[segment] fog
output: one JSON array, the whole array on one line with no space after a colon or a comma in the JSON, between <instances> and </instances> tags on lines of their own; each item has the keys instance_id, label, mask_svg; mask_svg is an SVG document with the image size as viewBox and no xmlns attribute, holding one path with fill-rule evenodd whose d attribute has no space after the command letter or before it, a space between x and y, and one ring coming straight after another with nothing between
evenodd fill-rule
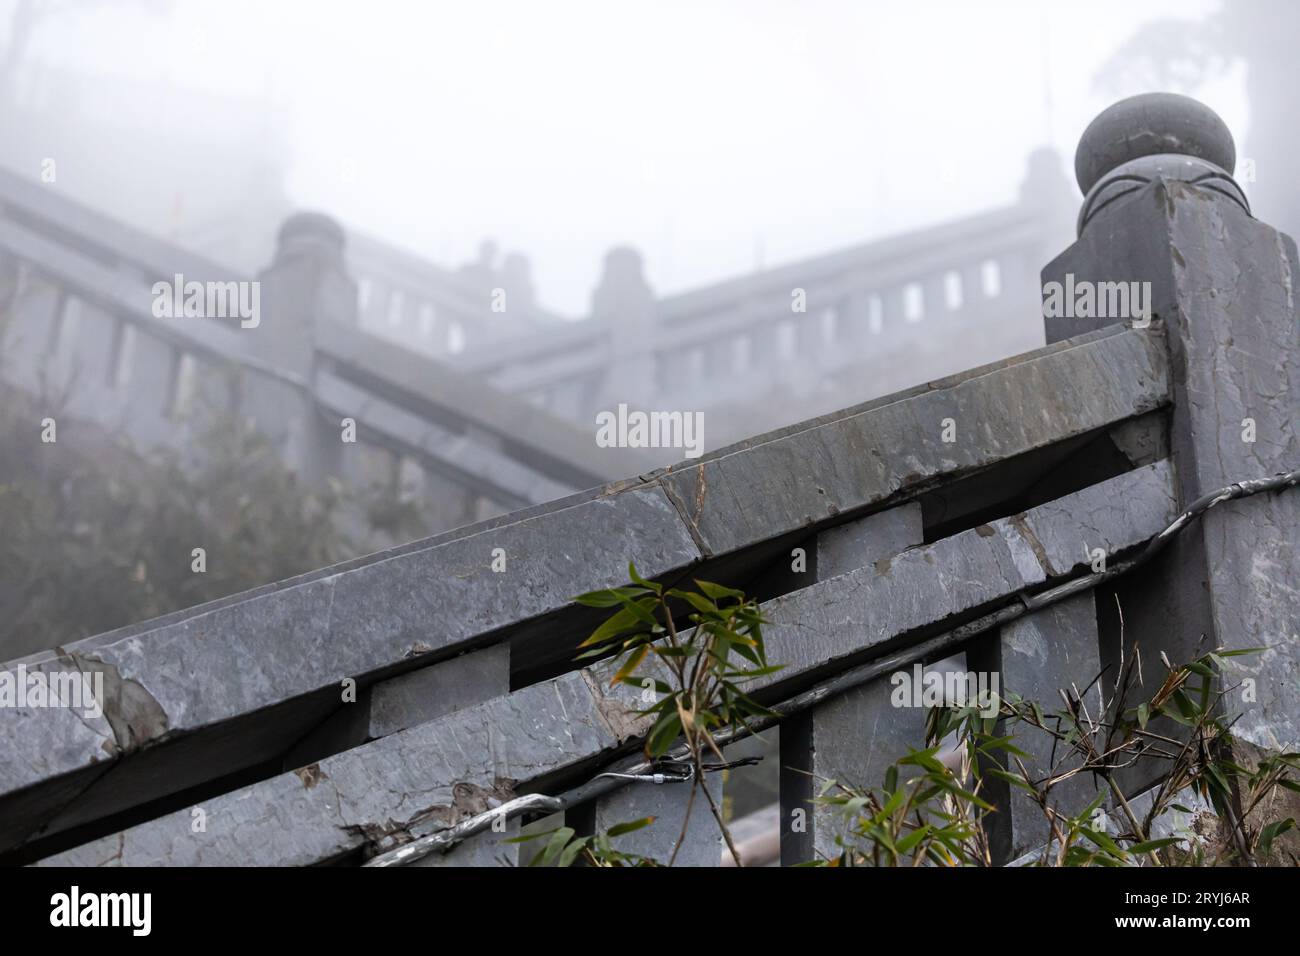
<instances>
[{"instance_id":1,"label":"fog","mask_svg":"<svg viewBox=\"0 0 1300 956\"><path fill-rule=\"evenodd\" d=\"M655 292L670 292L984 209L1013 199L1030 149L1050 143L1069 164L1080 129L1115 98L1153 88L1142 76L1104 75L1105 61L1140 24L1173 16L1195 19L1219 7L1213 0L1131 0L1070 5L1038 2L788 3L715 1L707 3L473 3L112 0L106 3L42 3L15 65L11 95L51 104L38 127L49 143L4 144L5 162L22 166L53 154L64 189L112 213L204 250L237 214L247 232L267 231L291 208L312 207L448 267L471 260L483 238L529 257L540 303L567 317L585 314L604 251L618 242L640 248ZM1222 115L1249 156L1249 116L1239 64L1181 91L1195 95ZM242 266L256 269L270 249L270 236L249 236ZM12 38L17 0L8 0L0 19ZM254 209L231 208L237 196Z\"/></svg>"},{"instance_id":2,"label":"fog","mask_svg":"<svg viewBox=\"0 0 1300 956\"><path fill-rule=\"evenodd\" d=\"M895 792L861 833L912 862L997 864L1083 834L1110 864L1157 856L1163 783L1137 822L1119 784L1217 779L1222 737L1169 762L1162 707L1187 676L1257 644L1271 649L1249 681L1250 741L1294 751L1296 654L1273 650L1296 616L1295 402L1297 178L1300 5L1293 0L822 0L442 0L0 0L0 662L0 792L0 863L355 864L528 861L496 823L541 830L560 813L595 864L596 833L631 837L670 865L806 863L839 852L814 805L813 782L851 774ZM952 809L963 794L931 757L908 759L945 806L938 829L877 759L925 742L966 787L973 725L944 724L926 687L943 673L1018 705L1062 698L1076 727L1016 765L1051 826L1034 834L992 789L993 829ZM1170 667L1196 659L1128 719L1138 647ZM725 764L701 763L710 734L750 720L796 719L735 743ZM1127 819L1053 810L1099 780L1111 786ZM1242 813L1196 832L1269 850L1240 789ZM688 828L696 789L716 770L706 801L727 844ZM887 668L909 667L916 689L899 702L884 692ZM1011 725L1043 722L1036 705L985 713ZM85 679L92 706L46 693ZM1115 727L1161 762L1149 777ZM690 752L690 764L622 762L645 756ZM744 700L731 680L752 680L765 709ZM1129 845L1112 853L1082 821Z\"/></svg>"}]
</instances>

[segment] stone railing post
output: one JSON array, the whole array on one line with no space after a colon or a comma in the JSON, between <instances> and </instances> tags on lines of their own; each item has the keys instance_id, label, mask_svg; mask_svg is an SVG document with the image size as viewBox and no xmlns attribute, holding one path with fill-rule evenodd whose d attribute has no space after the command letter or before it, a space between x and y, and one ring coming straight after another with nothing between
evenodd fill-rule
<instances>
[{"instance_id":1,"label":"stone railing post","mask_svg":"<svg viewBox=\"0 0 1300 956\"><path fill-rule=\"evenodd\" d=\"M336 221L322 213L304 212L291 215L279 229L276 253L271 264L259 274L263 319L253 332L256 336L254 352L257 358L310 383L316 368L315 330L321 322L340 322L354 327L358 321L356 284L347 271L344 255L345 233ZM269 386L245 396L244 407L260 421L291 420L283 437L287 462L308 482L315 483L340 473L341 431L339 424L322 422L316 413L315 401L310 394L287 395L287 389Z\"/></svg>"},{"instance_id":2,"label":"stone railing post","mask_svg":"<svg viewBox=\"0 0 1300 956\"><path fill-rule=\"evenodd\" d=\"M815 800L827 780L863 788L879 787L891 762L924 743L926 713L918 708L899 708L892 706L890 682L882 678L844 693L813 710L786 720L780 729L780 854L783 867L838 856L842 848L837 842L848 821L832 807ZM921 506L913 501L818 533L804 545L806 565L790 579L804 587L894 556L924 541Z\"/></svg>"},{"instance_id":3,"label":"stone railing post","mask_svg":"<svg viewBox=\"0 0 1300 956\"><path fill-rule=\"evenodd\" d=\"M608 347L608 363L600 390L600 409L613 410L619 402L626 402L634 408L643 407L653 398L656 371L653 345L655 322L655 305L653 292L644 277L641 254L629 247L615 247L607 253L601 278L593 293L591 315L593 319L606 323Z\"/></svg>"},{"instance_id":4,"label":"stone railing post","mask_svg":"<svg viewBox=\"0 0 1300 956\"><path fill-rule=\"evenodd\" d=\"M1076 242L1043 270L1045 324L1049 343L1121 321L1166 337L1174 395L1168 435L1180 506L1233 483L1300 468L1300 343L1296 296L1300 268L1294 241L1256 219L1232 175L1236 147L1222 119L1197 101L1173 94L1147 94L1119 102L1099 115L1083 134L1076 157L1076 176L1085 195ZM1149 678L1162 672L1160 650L1177 664L1217 646L1236 648L1270 646L1265 653L1231 659L1233 681L1244 681L1224 705L1242 716L1233 733L1253 744L1272 749L1296 749L1300 731L1300 488L1223 503L1186 529L1160 559L1119 584L1124 647L1139 643ZM1103 656L1113 661L1119 645L1118 626L1103 634Z\"/></svg>"}]
</instances>

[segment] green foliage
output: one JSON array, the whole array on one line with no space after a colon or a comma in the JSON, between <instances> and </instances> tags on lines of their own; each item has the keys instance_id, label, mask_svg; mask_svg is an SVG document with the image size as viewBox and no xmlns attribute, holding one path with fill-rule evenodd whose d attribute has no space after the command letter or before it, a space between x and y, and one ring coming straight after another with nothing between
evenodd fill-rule
<instances>
[{"instance_id":1,"label":"green foliage","mask_svg":"<svg viewBox=\"0 0 1300 956\"><path fill-rule=\"evenodd\" d=\"M1000 702L998 718L985 717L979 706L934 708L927 714L928 749L913 751L889 768L882 787L863 791L830 780L818 800L839 810L846 822L839 855L822 866L991 865L988 830L995 809L987 798L989 781L1004 783L1012 800L1029 800L1043 812L1052 838L1037 863L1050 866L1206 865L1253 861L1272 852L1276 839L1296 827L1293 818L1259 822L1254 819L1278 788L1300 793L1294 774L1300 767L1300 754L1267 754L1250 769L1228 759L1233 743L1222 705L1227 689L1217 689L1225 658L1253 651L1216 652L1169 671L1153 697L1128 706L1135 683L1131 662L1117 682L1111 721L1103 714L1090 714L1078 693L1063 694L1065 707L1046 713L1040 703L1009 694ZM1218 819L1219 838L1209 846L1175 837L1151 838L1153 823L1168 811L1191 812L1174 798L1190 790L1211 806ZM1144 819L1139 821L1113 778L1116 771L1141 761L1158 761L1163 774ZM1075 815L1062 812L1050 798L1053 787L1084 774L1105 783L1091 803ZM1027 754L1015 746L1013 730L1052 738L1053 765L1035 776L1026 767ZM1111 835L1096 822L1108 795L1127 826ZM1181 739L1155 730L1152 725L1163 717L1184 729ZM944 749L942 740L958 742Z\"/></svg>"},{"instance_id":2,"label":"green foliage","mask_svg":"<svg viewBox=\"0 0 1300 956\"><path fill-rule=\"evenodd\" d=\"M681 832L684 836L697 791L703 793L734 858L739 859L721 813L707 787L700 786L706 770L702 759L705 749L724 759L713 735L723 727L745 724L747 718L772 714L742 691L742 684L780 669L768 665L762 631L764 622L759 605L737 590L706 581L694 581L697 590L671 588L643 578L629 565L630 586L593 591L573 599L578 603L599 609L618 609L580 645L579 660L614 654L619 663L610 683L655 688L659 699L640 713L655 717L644 747L648 759L664 757L681 737L689 754L693 772L691 794ZM692 627L679 631L675 616L684 613Z\"/></svg>"},{"instance_id":3,"label":"green foliage","mask_svg":"<svg viewBox=\"0 0 1300 956\"><path fill-rule=\"evenodd\" d=\"M580 862L588 866L601 867L656 867L660 865L654 860L615 849L612 841L618 837L654 824L654 816L615 825L602 833L584 837L576 837L576 830L567 826L514 838L505 842L522 843L545 838L547 843L530 861L529 866L568 867Z\"/></svg>"},{"instance_id":4,"label":"green foliage","mask_svg":"<svg viewBox=\"0 0 1300 956\"><path fill-rule=\"evenodd\" d=\"M1227 691L1219 687L1227 658L1255 651L1218 651L1168 671L1155 695L1131 702L1142 682L1135 650L1116 679L1110 701L1091 714L1082 697L1101 681L1062 693L1063 706L1053 710L1009 692L1003 699L930 709L926 718L926 748L911 751L889 767L882 787L866 790L827 780L817 800L838 810L845 823L838 856L812 864L835 866L991 866L989 830L1001 799L1030 800L1043 813L1051 838L1037 863L1052 866L1122 866L1238 862L1268 855L1296 823L1291 818L1263 821L1253 819L1279 789L1299 792L1300 754L1265 755L1248 768L1230 760L1232 739L1222 705ZM655 717L644 744L647 758L662 758L683 738L694 770L691 804L703 773L702 752L721 753L714 736L720 729L771 713L744 693L740 684L780 669L767 663L761 608L738 590L697 580L695 592L647 581L629 566L631 585L582 594L579 604L614 611L581 645L579 659L614 656L612 683L655 687L659 700L641 712ZM1152 837L1153 824L1170 811L1187 810L1173 798L1191 790L1219 816L1221 839L1212 848L1178 837ZM649 865L654 861L618 857L604 836L577 838L571 829L552 830L538 864L567 865L582 856L597 865ZM1143 761L1157 761L1161 777L1144 820L1138 820L1115 780L1115 772ZM1061 811L1051 792L1064 781L1083 776L1101 782L1095 800L1075 814ZM1016 744L1017 737L1049 736L1052 765L1029 770L1030 756ZM709 804L734 857L740 859L712 798ZM692 628L679 630L674 616L684 613ZM1118 833L1100 822L1120 815Z\"/></svg>"},{"instance_id":5,"label":"green foliage","mask_svg":"<svg viewBox=\"0 0 1300 956\"><path fill-rule=\"evenodd\" d=\"M756 716L771 714L742 691L741 684L780 669L767 664L762 632L763 618L758 604L737 590L704 581L695 581L698 591L671 588L643 579L632 564L628 568L632 586L592 591L573 600L594 608L619 608L581 644L579 659L618 654L621 663L610 682L643 687L652 683L660 699L640 713L656 715L645 746L647 757L662 757L683 734L689 744L696 739L722 758L712 734L720 728ZM690 630L678 631L674 619L674 611L689 607ZM651 660L659 662L652 672L639 672Z\"/></svg>"}]
</instances>

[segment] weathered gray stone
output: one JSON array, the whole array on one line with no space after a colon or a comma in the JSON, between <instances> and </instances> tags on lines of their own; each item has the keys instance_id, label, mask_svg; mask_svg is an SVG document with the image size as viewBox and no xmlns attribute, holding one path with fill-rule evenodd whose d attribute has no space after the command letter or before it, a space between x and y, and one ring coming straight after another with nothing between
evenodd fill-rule
<instances>
[{"instance_id":1,"label":"weathered gray stone","mask_svg":"<svg viewBox=\"0 0 1300 956\"><path fill-rule=\"evenodd\" d=\"M637 687L608 687L609 662L470 707L358 748L210 802L207 834L189 834L188 813L175 814L123 831L118 840L98 841L53 859L65 861L96 861L117 856L119 839L129 862L314 862L357 849L367 836L375 837L448 810L457 782L482 789L506 787L581 763L648 728L631 710L642 706ZM1084 559L1076 537L1085 532L1113 552L1142 543L1172 516L1167 466L1160 462L1017 517L903 553L884 569L874 565L830 580L766 605L773 623L768 630L769 659L788 665L777 677L784 681L976 604L1003 598L1048 578L1048 569L1062 575ZM1028 542L1034 537L1042 544L1042 563Z\"/></svg>"},{"instance_id":2,"label":"weathered gray stone","mask_svg":"<svg viewBox=\"0 0 1300 956\"><path fill-rule=\"evenodd\" d=\"M1082 134L1075 159L1076 178L1083 193L1088 193L1105 174L1123 164L1142 157L1172 154L1199 157L1231 173L1235 164L1235 146L1229 129L1212 110L1190 97L1169 93L1148 93L1127 98L1112 105L1097 116Z\"/></svg>"},{"instance_id":3,"label":"weathered gray stone","mask_svg":"<svg viewBox=\"0 0 1300 956\"><path fill-rule=\"evenodd\" d=\"M1094 593L1088 592L1014 620L998 633L973 644L967 655L971 670L998 675L999 693L1004 697L1015 694L1026 701L1037 701L1051 726L1051 714L1064 708L1058 690L1078 691L1094 720L1100 717L1102 704L1100 683L1083 692L1101 671ZM989 836L995 864L1008 862L1049 840L1050 828L1045 815L1025 791L990 778L987 785L999 811L989 819ZM1002 720L996 732L1000 735L1014 735L1014 745L1029 755L1022 759L1034 783L1078 767L1082 760L1048 734L1020 723ZM1081 774L1052 787L1050 804L1064 814L1075 814L1084 808L1096 795L1094 780ZM1006 763L1006 755L997 755L999 765Z\"/></svg>"},{"instance_id":4,"label":"weathered gray stone","mask_svg":"<svg viewBox=\"0 0 1300 956\"><path fill-rule=\"evenodd\" d=\"M575 593L624 582L627 561L634 558L643 574L660 575L692 565L702 554L744 547L883 501L895 493L1087 431L1165 404L1167 393L1162 353L1144 333L1105 333L1057 346L778 433L660 477L661 487L636 483L572 499L454 534L222 601L70 645L68 651L84 666L114 669L160 712L150 743L183 741L187 734L335 687L344 677L362 677L413 656L450 653L461 644L559 612ZM257 749L178 762L163 778L177 790L275 756ZM158 795L156 769L137 793L128 762L116 771L113 800L101 801L95 788L81 795L75 819L88 819ZM19 760L46 766L46 780L77 771L96 754L51 761L49 755ZM955 445L938 441L939 421L951 415L961 423ZM510 571L497 575L490 568L493 548L504 548ZM910 448L906 454L881 452L880 447ZM0 779L0 795L13 792L9 781Z\"/></svg>"},{"instance_id":5,"label":"weathered gray stone","mask_svg":"<svg viewBox=\"0 0 1300 956\"><path fill-rule=\"evenodd\" d=\"M880 786L885 768L910 748L924 745L924 711L916 709L900 709L890 706L888 683L880 680L848 692L806 714L785 720L780 733L781 853L783 866L838 855L834 837L842 831L842 820L832 807L814 801L828 780L865 788ZM919 545L924 537L920 504L911 502L819 534L816 543L816 575L823 581L879 561L887 562L910 546Z\"/></svg>"},{"instance_id":6,"label":"weathered gray stone","mask_svg":"<svg viewBox=\"0 0 1300 956\"><path fill-rule=\"evenodd\" d=\"M458 867L513 866L518 865L521 845L509 842L520 835L519 818L503 821L501 830L491 829L476 834L445 853L430 853L413 859L408 865L414 867Z\"/></svg>"},{"instance_id":7,"label":"weathered gray stone","mask_svg":"<svg viewBox=\"0 0 1300 956\"><path fill-rule=\"evenodd\" d=\"M804 719L788 721L782 727L781 741L783 769L782 865L791 865L815 859L832 859L841 852L837 840L843 837L846 820L838 809L815 800L830 781L863 791L881 787L886 769L910 749L924 746L925 710L918 708L896 708L891 705L891 686L883 678L841 694Z\"/></svg>"},{"instance_id":8,"label":"weathered gray stone","mask_svg":"<svg viewBox=\"0 0 1300 956\"><path fill-rule=\"evenodd\" d=\"M17 698L0 707L0 714L8 725L0 755L0 777L15 794L13 811L0 814L0 845L10 845L21 840L108 768L120 749L117 736L106 715L101 716L64 706L50 707L17 706ZM45 659L34 657L10 663L3 669L16 690L20 676L26 682L35 674L43 681L57 680L59 675L83 675L68 657ZM47 780L53 773L71 771L57 793L27 790Z\"/></svg>"},{"instance_id":9,"label":"weathered gray stone","mask_svg":"<svg viewBox=\"0 0 1300 956\"><path fill-rule=\"evenodd\" d=\"M369 737L377 738L427 722L494 697L510 693L509 646L502 644L474 652L377 683L371 688Z\"/></svg>"},{"instance_id":10,"label":"weathered gray stone","mask_svg":"<svg viewBox=\"0 0 1300 956\"><path fill-rule=\"evenodd\" d=\"M564 608L576 593L625 582L628 557L634 555L643 573L653 575L691 563L699 554L673 508L658 488L638 488L619 495L591 498L569 507L365 565L185 617L173 618L156 629L90 639L68 646L69 653L83 668L105 669L134 691L133 705L148 712L129 747L196 730L302 695L332 687L405 659L449 650L471 638ZM42 734L10 735L18 748L12 765L26 770L0 778L0 795L35 782L30 769L37 766L47 779L104 757L98 741L87 740L81 753L69 747L28 753L28 748L41 746ZM228 769L207 760L168 776L167 784L177 790ZM504 549L506 572L492 570L495 548ZM0 728L19 717L0 708ZM248 764L269 756L249 750ZM43 717L23 718L28 727Z\"/></svg>"},{"instance_id":11,"label":"weathered gray stone","mask_svg":"<svg viewBox=\"0 0 1300 956\"><path fill-rule=\"evenodd\" d=\"M919 503L909 502L865 518L843 524L819 533L816 542L816 580L824 580L865 566L883 558L891 557L908 547L920 544L924 539L921 507Z\"/></svg>"},{"instance_id":12,"label":"weathered gray stone","mask_svg":"<svg viewBox=\"0 0 1300 956\"><path fill-rule=\"evenodd\" d=\"M437 718L480 702L510 693L510 645L503 643L398 675L369 686L360 686L323 721L294 745L281 761L284 770L293 770L364 743Z\"/></svg>"},{"instance_id":13,"label":"weathered gray stone","mask_svg":"<svg viewBox=\"0 0 1300 956\"><path fill-rule=\"evenodd\" d=\"M605 699L582 672L575 672L486 702L205 802L206 832L192 832L190 809L176 812L46 859L45 863L77 865L303 865L333 859L419 824L427 829L452 824L514 796L514 786L613 748L629 733L645 727L620 706Z\"/></svg>"},{"instance_id":14,"label":"weathered gray stone","mask_svg":"<svg viewBox=\"0 0 1300 956\"><path fill-rule=\"evenodd\" d=\"M640 855L667 865L681 834L693 784L687 782L658 784L631 783L596 800L594 827L598 833L618 824L654 817L654 824L614 838L613 845L619 851ZM680 850L673 866L698 867L716 867L720 865L723 844L721 834L703 793L697 791ZM705 783L717 804L721 807L723 786L720 773L706 774Z\"/></svg>"},{"instance_id":15,"label":"weathered gray stone","mask_svg":"<svg viewBox=\"0 0 1300 956\"><path fill-rule=\"evenodd\" d=\"M1237 201L1218 190L1156 177L1120 202L1097 211L1076 243L1043 270L1044 281L1073 274L1077 280L1151 282L1152 310L1168 344L1175 400L1169 428L1180 507L1229 483L1294 470L1300 462L1300 334L1294 288L1300 265L1293 241L1248 215ZM1184 532L1151 571L1151 583L1125 611L1126 644L1137 642L1153 659L1162 649L1175 663L1192 659L1213 646L1242 647L1273 645L1267 653L1233 661L1234 675L1254 679L1257 699L1232 702L1244 714L1236 730L1256 744L1286 751L1300 742L1300 659L1295 638L1300 612L1300 491L1291 489L1221 505ZM1097 321L1074 320L1067 324L1048 321L1048 339L1079 333Z\"/></svg>"},{"instance_id":16,"label":"weathered gray stone","mask_svg":"<svg viewBox=\"0 0 1300 956\"><path fill-rule=\"evenodd\" d=\"M1015 516L986 524L777 599L764 607L772 623L764 630L769 660L782 662L787 668L755 683L764 686L863 652L889 640L950 619L1067 574L1090 560L1084 548L1102 548L1112 557L1143 543L1168 525L1175 516L1169 465L1160 461Z\"/></svg>"},{"instance_id":17,"label":"weathered gray stone","mask_svg":"<svg viewBox=\"0 0 1300 956\"><path fill-rule=\"evenodd\" d=\"M1078 340L1057 351L1031 352L1010 362L844 413L839 417L819 420L768 441L745 443L695 464L674 467L660 481L678 504L707 555L720 554L884 500L898 491L919 488L939 477L973 470L1159 407L1166 403L1167 383L1159 340L1146 333L1119 329ZM955 442L942 440L946 418L956 423Z\"/></svg>"}]
</instances>

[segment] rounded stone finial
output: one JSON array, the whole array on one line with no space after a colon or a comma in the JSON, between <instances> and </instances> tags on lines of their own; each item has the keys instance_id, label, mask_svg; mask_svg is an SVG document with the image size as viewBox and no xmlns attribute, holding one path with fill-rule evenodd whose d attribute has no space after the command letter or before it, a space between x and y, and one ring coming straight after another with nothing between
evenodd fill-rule
<instances>
[{"instance_id":1,"label":"rounded stone finial","mask_svg":"<svg viewBox=\"0 0 1300 956\"><path fill-rule=\"evenodd\" d=\"M1105 110L1085 129L1076 152L1075 165L1076 179L1085 196L1078 222L1079 235L1093 217L1157 179L1185 182L1224 195L1250 215L1250 207L1244 193L1232 177L1236 156L1232 136L1223 120L1208 107L1189 97L1168 93L1150 93L1124 99Z\"/></svg>"},{"instance_id":2,"label":"rounded stone finial","mask_svg":"<svg viewBox=\"0 0 1300 956\"><path fill-rule=\"evenodd\" d=\"M642 276L643 266L642 256L638 250L630 246L623 245L611 247L607 252L604 261L604 274L617 280L640 280Z\"/></svg>"},{"instance_id":3,"label":"rounded stone finial","mask_svg":"<svg viewBox=\"0 0 1300 956\"><path fill-rule=\"evenodd\" d=\"M278 258L305 252L315 252L340 257L345 247L345 233L341 225L333 218L323 213L311 211L293 213L287 218L278 231Z\"/></svg>"},{"instance_id":4,"label":"rounded stone finial","mask_svg":"<svg viewBox=\"0 0 1300 956\"><path fill-rule=\"evenodd\" d=\"M1078 183L1085 196L1107 173L1126 163L1146 156L1167 155L1188 156L1207 161L1231 176L1235 165L1236 154L1232 135L1223 120L1210 108L1190 97L1169 93L1148 93L1121 100L1100 113L1082 134L1075 158L1075 170Z\"/></svg>"}]
</instances>

